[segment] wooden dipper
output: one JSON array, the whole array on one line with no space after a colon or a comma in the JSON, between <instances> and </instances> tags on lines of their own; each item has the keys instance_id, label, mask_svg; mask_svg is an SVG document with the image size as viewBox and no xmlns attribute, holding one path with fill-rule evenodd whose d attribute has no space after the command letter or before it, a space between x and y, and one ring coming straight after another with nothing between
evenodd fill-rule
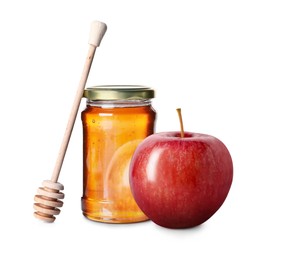
<instances>
[{"instance_id":1,"label":"wooden dipper","mask_svg":"<svg viewBox=\"0 0 284 260\"><path fill-rule=\"evenodd\" d=\"M88 53L83 70L79 84L75 98L71 111L64 136L61 145L57 159L51 179L42 182L43 187L38 188L37 194L34 199L36 203L34 203L34 210L35 208L34 216L39 219L48 222L54 222L55 218L53 215L58 215L61 211L57 208L62 206L63 202L60 200L64 198L64 194L60 191L64 189L64 187L61 183L57 182L59 177L60 172L66 152L73 128L83 94L93 59L96 49L99 45L105 33L107 28L106 24L98 21L94 21L91 25L89 40L89 44L90 44Z\"/></svg>"}]
</instances>

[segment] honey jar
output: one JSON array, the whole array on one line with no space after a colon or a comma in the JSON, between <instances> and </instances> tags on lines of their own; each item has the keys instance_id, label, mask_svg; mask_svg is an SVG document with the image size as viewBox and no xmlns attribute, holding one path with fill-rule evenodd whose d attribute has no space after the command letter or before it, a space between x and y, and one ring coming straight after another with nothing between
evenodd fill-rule
<instances>
[{"instance_id":1,"label":"honey jar","mask_svg":"<svg viewBox=\"0 0 284 260\"><path fill-rule=\"evenodd\" d=\"M83 194L81 202L83 214L89 219L102 222L115 223L129 223L147 220L147 218L139 208L136 203L131 193L129 182L129 166L133 153L140 142L145 138L153 133L154 129L156 113L152 106L151 101L154 97L154 90L148 87L128 85L124 86L120 85L110 85L108 86L99 86L88 88L84 91L84 97L87 98L86 109L82 112L83 138Z\"/></svg>"}]
</instances>

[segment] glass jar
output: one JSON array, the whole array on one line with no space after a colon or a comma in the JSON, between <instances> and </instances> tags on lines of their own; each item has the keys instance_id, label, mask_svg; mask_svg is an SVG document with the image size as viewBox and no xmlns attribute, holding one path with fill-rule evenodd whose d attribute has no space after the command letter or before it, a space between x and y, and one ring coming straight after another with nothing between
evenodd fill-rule
<instances>
[{"instance_id":1,"label":"glass jar","mask_svg":"<svg viewBox=\"0 0 284 260\"><path fill-rule=\"evenodd\" d=\"M129 182L129 165L133 154L138 144L149 135L153 134L156 114L151 104L151 99L154 98L154 90L143 86L130 86L112 85L110 86L100 86L89 88L84 91L84 95L87 99L87 108L82 112L83 136L83 183L82 210L84 215L89 219L102 222L117 223L124 223L139 222L148 219L139 208L136 203L131 193Z\"/></svg>"}]
</instances>

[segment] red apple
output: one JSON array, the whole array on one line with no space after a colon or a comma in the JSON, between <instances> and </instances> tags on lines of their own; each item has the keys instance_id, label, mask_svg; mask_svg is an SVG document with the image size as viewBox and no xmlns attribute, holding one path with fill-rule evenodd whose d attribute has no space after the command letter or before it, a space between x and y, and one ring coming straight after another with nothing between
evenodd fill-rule
<instances>
[{"instance_id":1,"label":"red apple","mask_svg":"<svg viewBox=\"0 0 284 260\"><path fill-rule=\"evenodd\" d=\"M225 200L230 189L233 177L233 163L229 152L225 145L218 139L212 136L203 134L186 132L182 138L180 132L166 132L154 134L148 137L139 145L134 154L130 166L130 185L133 196L139 207L152 221L161 226L169 228L187 228L196 226L201 224L210 218L221 206Z\"/></svg>"}]
</instances>

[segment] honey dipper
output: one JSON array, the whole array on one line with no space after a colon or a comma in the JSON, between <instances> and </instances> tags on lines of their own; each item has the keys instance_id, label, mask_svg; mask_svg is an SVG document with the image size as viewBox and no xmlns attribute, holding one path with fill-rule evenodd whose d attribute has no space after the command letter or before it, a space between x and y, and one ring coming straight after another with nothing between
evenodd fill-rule
<instances>
[{"instance_id":1,"label":"honey dipper","mask_svg":"<svg viewBox=\"0 0 284 260\"><path fill-rule=\"evenodd\" d=\"M99 45L105 33L107 28L106 24L98 21L93 21L91 27L89 38L89 43L90 45L81 77L75 98L71 111L64 136L61 145L52 176L50 180L46 180L42 182L43 187L40 187L37 192L38 193L35 197L34 210L35 208L34 216L39 219L48 222L54 222L55 218L54 215L58 215L61 211L57 208L62 206L63 202L60 200L64 198L64 194L60 191L64 189L64 187L58 180L60 172L66 152L73 128L84 90L91 66L96 49Z\"/></svg>"}]
</instances>

